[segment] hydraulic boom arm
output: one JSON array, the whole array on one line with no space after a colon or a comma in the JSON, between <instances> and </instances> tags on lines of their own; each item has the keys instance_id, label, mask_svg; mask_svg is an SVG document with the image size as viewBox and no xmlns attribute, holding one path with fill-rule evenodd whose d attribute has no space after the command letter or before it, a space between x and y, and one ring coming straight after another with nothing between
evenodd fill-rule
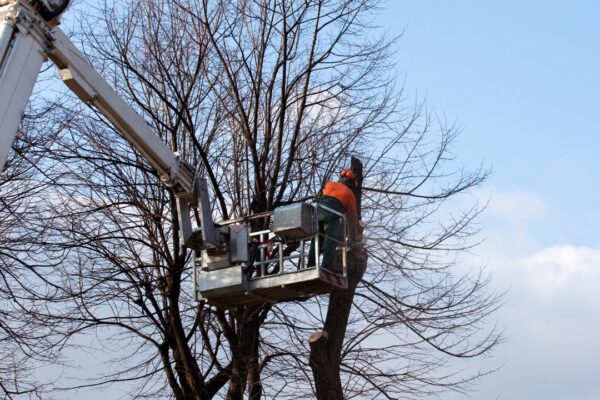
<instances>
[{"instance_id":1,"label":"hydraulic boom arm","mask_svg":"<svg viewBox=\"0 0 600 400\"><path fill-rule=\"evenodd\" d=\"M176 196L182 232L186 246L193 248L203 248L216 246L218 242L208 201L206 182L202 179L197 178L195 169L177 156L144 121L127 102L123 100L90 64L58 26L58 14L66 9L70 0L0 0L0 169L4 166L11 145L16 135L21 118L44 60L48 57L56 65L65 84L82 100L96 107L145 158L159 174L164 183L173 189ZM190 216L190 207L198 208L201 219L200 238L193 231Z\"/></svg>"}]
</instances>

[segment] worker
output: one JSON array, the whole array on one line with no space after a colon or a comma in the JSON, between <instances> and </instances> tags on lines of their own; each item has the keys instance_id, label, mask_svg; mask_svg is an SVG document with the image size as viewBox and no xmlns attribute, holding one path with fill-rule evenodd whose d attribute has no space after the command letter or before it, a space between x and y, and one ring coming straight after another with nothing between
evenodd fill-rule
<instances>
[{"instance_id":1,"label":"worker","mask_svg":"<svg viewBox=\"0 0 600 400\"><path fill-rule=\"evenodd\" d=\"M361 240L361 236L357 229L358 224L357 215L357 204L355 196L353 192L356 182L356 174L351 170L343 170L340 175L340 180L337 182L327 182L322 192L319 204L342 214L346 214L347 225L350 239L358 241ZM318 217L319 233L320 237L325 236L324 240L319 242L320 252L323 251L323 257L320 267L339 273L343 272L335 269L334 265L336 244L345 241L344 232L342 232L342 221L339 216L323 208L318 207ZM308 267L315 267L315 241L313 238L309 252Z\"/></svg>"}]
</instances>

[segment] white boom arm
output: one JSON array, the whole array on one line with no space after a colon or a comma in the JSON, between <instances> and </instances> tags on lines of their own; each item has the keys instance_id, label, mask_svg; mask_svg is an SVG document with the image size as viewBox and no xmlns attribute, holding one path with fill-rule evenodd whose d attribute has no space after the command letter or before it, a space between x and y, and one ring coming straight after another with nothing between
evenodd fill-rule
<instances>
[{"instance_id":1,"label":"white boom arm","mask_svg":"<svg viewBox=\"0 0 600 400\"><path fill-rule=\"evenodd\" d=\"M4 167L9 150L14 139L24 111L43 62L45 58L45 51L39 43L44 40L42 31L29 24L25 20L25 14L19 15L21 9L17 3L9 3L5 2L0 2L0 54L0 168Z\"/></svg>"},{"instance_id":2,"label":"white boom arm","mask_svg":"<svg viewBox=\"0 0 600 400\"><path fill-rule=\"evenodd\" d=\"M134 110L108 84L85 59L71 41L57 26L52 32L54 48L50 54L50 58L59 69L61 77L67 86L82 100L96 107L123 135L145 158L160 174L164 182L168 185L174 187L177 193L184 196L193 194L194 177L195 171L187 164L181 162Z\"/></svg>"},{"instance_id":3,"label":"white boom arm","mask_svg":"<svg viewBox=\"0 0 600 400\"><path fill-rule=\"evenodd\" d=\"M195 248L215 246L218 242L211 215L205 180L196 178L195 169L183 161L164 143L127 102L123 100L90 64L65 34L60 30L56 16L48 9L54 2L59 10L64 10L69 0L0 0L0 169L4 166L11 145L15 138L22 116L43 62L48 57L56 65L65 84L82 100L96 107L146 159L159 173L165 184L173 189L177 197L180 224L186 245ZM201 219L201 237L192 231L189 206L198 208Z\"/></svg>"}]
</instances>

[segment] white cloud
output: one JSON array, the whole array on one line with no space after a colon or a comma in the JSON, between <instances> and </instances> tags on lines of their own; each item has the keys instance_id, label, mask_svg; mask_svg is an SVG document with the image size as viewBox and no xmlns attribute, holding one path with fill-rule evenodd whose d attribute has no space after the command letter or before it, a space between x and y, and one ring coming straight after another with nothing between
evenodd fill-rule
<instances>
[{"instance_id":1,"label":"white cloud","mask_svg":"<svg viewBox=\"0 0 600 400\"><path fill-rule=\"evenodd\" d=\"M475 365L483 369L505 364L498 372L483 379L480 386L481 392L471 395L470 399L512 399L583 400L600 399L596 376L597 361L600 356L600 342L596 339L600 334L600 293L597 289L600 285L600 249L570 244L543 247L529 230L514 226L503 226L504 230L491 232L490 239L477 249L480 255L489 259L489 268L494 274L494 286L501 289L508 284L510 288L507 295L507 301L498 314L501 325L506 327L507 343L496 349L494 358L474 361ZM462 400L459 396L448 396L449 400Z\"/></svg>"},{"instance_id":2,"label":"white cloud","mask_svg":"<svg viewBox=\"0 0 600 400\"><path fill-rule=\"evenodd\" d=\"M532 284L535 290L544 295L552 295L567 285L572 282L583 283L600 278L600 250L586 247L578 247L571 245L562 245L546 248L528 257L520 259L520 263L528 273Z\"/></svg>"}]
</instances>

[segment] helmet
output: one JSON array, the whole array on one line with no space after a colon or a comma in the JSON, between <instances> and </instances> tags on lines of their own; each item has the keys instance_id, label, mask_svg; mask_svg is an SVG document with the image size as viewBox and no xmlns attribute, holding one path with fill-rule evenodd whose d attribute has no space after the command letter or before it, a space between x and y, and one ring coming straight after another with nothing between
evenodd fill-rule
<instances>
[{"instance_id":1,"label":"helmet","mask_svg":"<svg viewBox=\"0 0 600 400\"><path fill-rule=\"evenodd\" d=\"M356 174L350 169L346 169L348 170L342 170L340 174L341 179L342 178L346 178L352 181L355 181L357 177L356 178Z\"/></svg>"},{"instance_id":2,"label":"helmet","mask_svg":"<svg viewBox=\"0 0 600 400\"><path fill-rule=\"evenodd\" d=\"M349 170L342 170L340 174L340 181L351 189L354 190L354 188L356 184L356 180L357 176L356 175L352 170L348 169Z\"/></svg>"}]
</instances>

